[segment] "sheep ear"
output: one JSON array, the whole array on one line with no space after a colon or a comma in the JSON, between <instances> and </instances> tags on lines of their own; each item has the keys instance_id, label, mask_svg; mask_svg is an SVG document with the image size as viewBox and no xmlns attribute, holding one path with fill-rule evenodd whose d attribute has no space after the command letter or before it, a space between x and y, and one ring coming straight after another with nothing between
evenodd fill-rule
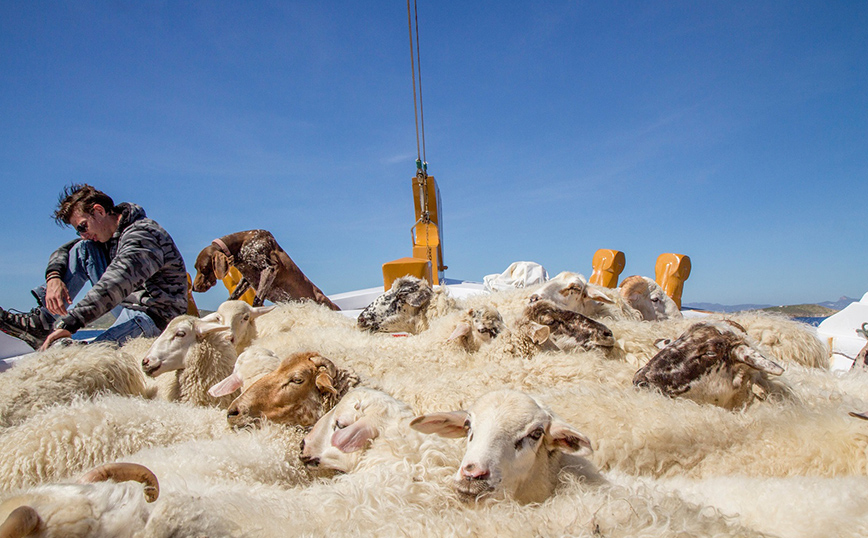
<instances>
[{"instance_id":1,"label":"sheep ear","mask_svg":"<svg viewBox=\"0 0 868 538\"><path fill-rule=\"evenodd\" d=\"M581 294L585 286L577 285L573 283L560 290L559 294L566 297L573 292L577 292Z\"/></svg>"},{"instance_id":2,"label":"sheep ear","mask_svg":"<svg viewBox=\"0 0 868 538\"><path fill-rule=\"evenodd\" d=\"M420 416L413 419L410 423L410 427L423 433L430 434L437 434L443 437L454 438L466 437L467 431L465 424L469 415L466 411L460 410L458 411L434 413Z\"/></svg>"},{"instance_id":3,"label":"sheep ear","mask_svg":"<svg viewBox=\"0 0 868 538\"><path fill-rule=\"evenodd\" d=\"M592 453L591 442L585 435L563 422L557 421L553 421L546 436L546 441L550 448L564 452L580 456L590 455Z\"/></svg>"},{"instance_id":4,"label":"sheep ear","mask_svg":"<svg viewBox=\"0 0 868 538\"><path fill-rule=\"evenodd\" d=\"M765 372L774 375L778 375L782 374L784 370L781 366L765 357L757 350L745 344L741 344L734 347L731 352L732 358L749 366L757 370Z\"/></svg>"},{"instance_id":5,"label":"sheep ear","mask_svg":"<svg viewBox=\"0 0 868 538\"><path fill-rule=\"evenodd\" d=\"M212 256L215 276L219 279L223 279L229 271L229 262L227 257L223 253L219 252L215 252Z\"/></svg>"},{"instance_id":6,"label":"sheep ear","mask_svg":"<svg viewBox=\"0 0 868 538\"><path fill-rule=\"evenodd\" d=\"M365 416L352 424L336 431L333 435L331 440L331 444L342 452L349 453L357 451L365 447L367 443L378 436L378 432Z\"/></svg>"},{"instance_id":7,"label":"sheep ear","mask_svg":"<svg viewBox=\"0 0 868 538\"><path fill-rule=\"evenodd\" d=\"M338 392L333 385L333 380L331 376L325 368L320 368L317 373L315 381L315 385L320 392L328 392L336 396Z\"/></svg>"},{"instance_id":8,"label":"sheep ear","mask_svg":"<svg viewBox=\"0 0 868 538\"><path fill-rule=\"evenodd\" d=\"M532 321L529 332L529 336L534 344L540 345L547 341L550 337L551 333L551 329L549 326L533 322Z\"/></svg>"},{"instance_id":9,"label":"sheep ear","mask_svg":"<svg viewBox=\"0 0 868 538\"><path fill-rule=\"evenodd\" d=\"M218 312L213 312L209 314L201 318L200 317L201 321L212 322L220 322L220 316Z\"/></svg>"},{"instance_id":10,"label":"sheep ear","mask_svg":"<svg viewBox=\"0 0 868 538\"><path fill-rule=\"evenodd\" d=\"M447 341L452 341L464 336L465 336L471 332L471 328L469 324L465 322L460 322L448 338Z\"/></svg>"},{"instance_id":11,"label":"sheep ear","mask_svg":"<svg viewBox=\"0 0 868 538\"><path fill-rule=\"evenodd\" d=\"M419 308L423 306L429 302L431 298L432 294L431 290L427 287L423 287L416 291L407 295L406 300L407 304L415 308Z\"/></svg>"},{"instance_id":12,"label":"sheep ear","mask_svg":"<svg viewBox=\"0 0 868 538\"><path fill-rule=\"evenodd\" d=\"M209 388L208 393L213 397L220 397L231 393L238 389L242 386L242 380L238 373L234 373Z\"/></svg>"},{"instance_id":13,"label":"sheep ear","mask_svg":"<svg viewBox=\"0 0 868 538\"><path fill-rule=\"evenodd\" d=\"M276 308L277 305L271 305L265 306L255 307L251 308L251 319L255 319L260 316L269 312Z\"/></svg>"},{"instance_id":14,"label":"sheep ear","mask_svg":"<svg viewBox=\"0 0 868 538\"><path fill-rule=\"evenodd\" d=\"M601 292L591 287L586 287L586 295L589 299L604 303L613 304L613 300Z\"/></svg>"}]
</instances>

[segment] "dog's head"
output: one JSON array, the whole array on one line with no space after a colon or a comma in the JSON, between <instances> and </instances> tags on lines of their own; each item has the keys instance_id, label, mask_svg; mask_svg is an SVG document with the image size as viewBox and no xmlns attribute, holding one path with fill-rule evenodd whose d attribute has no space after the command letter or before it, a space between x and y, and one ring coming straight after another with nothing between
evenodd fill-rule
<instances>
[{"instance_id":1,"label":"dog's head","mask_svg":"<svg viewBox=\"0 0 868 538\"><path fill-rule=\"evenodd\" d=\"M216 284L217 280L225 277L229 270L230 262L226 255L218 248L212 244L201 250L196 259L195 266L197 273L193 281L193 290L197 292L204 292L208 290Z\"/></svg>"}]
</instances>

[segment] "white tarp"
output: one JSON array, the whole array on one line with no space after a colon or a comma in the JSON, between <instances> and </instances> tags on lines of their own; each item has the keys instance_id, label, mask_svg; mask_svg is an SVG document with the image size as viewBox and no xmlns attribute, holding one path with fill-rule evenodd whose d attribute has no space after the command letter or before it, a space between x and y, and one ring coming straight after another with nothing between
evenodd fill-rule
<instances>
[{"instance_id":1,"label":"white tarp","mask_svg":"<svg viewBox=\"0 0 868 538\"><path fill-rule=\"evenodd\" d=\"M513 262L503 273L488 275L483 278L484 288L487 291L495 291L522 288L535 284L539 284L548 281L548 275L544 267L537 263L527 261Z\"/></svg>"},{"instance_id":2,"label":"white tarp","mask_svg":"<svg viewBox=\"0 0 868 538\"><path fill-rule=\"evenodd\" d=\"M833 370L847 369L852 363L852 359L858 354L868 341L856 331L868 322L868 294L867 292L859 302L853 302L842 310L824 320L817 328L818 337L825 343L829 343L833 361L832 366Z\"/></svg>"}]
</instances>

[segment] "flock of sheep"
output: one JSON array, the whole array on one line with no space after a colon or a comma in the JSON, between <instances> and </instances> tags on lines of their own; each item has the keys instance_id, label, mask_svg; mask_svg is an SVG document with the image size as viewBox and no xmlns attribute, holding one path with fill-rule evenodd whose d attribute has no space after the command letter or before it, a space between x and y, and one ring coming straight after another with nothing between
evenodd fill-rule
<instances>
[{"instance_id":1,"label":"flock of sheep","mask_svg":"<svg viewBox=\"0 0 868 538\"><path fill-rule=\"evenodd\" d=\"M387 536L868 536L868 423L848 414L868 409L868 378L862 369L836 375L829 371L827 350L807 326L782 317L753 313L685 318L652 280L633 276L615 290L595 287L578 274L564 273L541 285L457 299L417 278L403 278L355 318L305 300L260 308L229 300L208 317L176 317L158 339L135 339L119 348L105 344L73 345L33 354L0 375L0 531L0 536L89 536L138 537L382 535Z\"/></svg>"}]
</instances>

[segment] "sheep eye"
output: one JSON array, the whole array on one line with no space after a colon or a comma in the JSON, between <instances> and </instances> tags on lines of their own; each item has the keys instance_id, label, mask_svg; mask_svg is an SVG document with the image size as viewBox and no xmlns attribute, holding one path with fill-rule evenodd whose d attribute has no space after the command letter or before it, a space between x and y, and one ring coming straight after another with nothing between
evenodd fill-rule
<instances>
[{"instance_id":1,"label":"sheep eye","mask_svg":"<svg viewBox=\"0 0 868 538\"><path fill-rule=\"evenodd\" d=\"M249 314L245 314L242 319L244 320L242 321L249 321L250 317Z\"/></svg>"},{"instance_id":2,"label":"sheep eye","mask_svg":"<svg viewBox=\"0 0 868 538\"><path fill-rule=\"evenodd\" d=\"M660 299L656 297L655 297L651 299L651 301L656 303L660 301Z\"/></svg>"},{"instance_id":3,"label":"sheep eye","mask_svg":"<svg viewBox=\"0 0 868 538\"><path fill-rule=\"evenodd\" d=\"M182 338L186 336L186 332L182 330L175 332L175 337L180 338Z\"/></svg>"},{"instance_id":4,"label":"sheep eye","mask_svg":"<svg viewBox=\"0 0 868 538\"><path fill-rule=\"evenodd\" d=\"M515 442L514 446L516 450L520 449L524 441L529 439L535 442L539 440L542 436L544 434L544 430L541 428L537 428L531 432L531 433Z\"/></svg>"},{"instance_id":5,"label":"sheep eye","mask_svg":"<svg viewBox=\"0 0 868 538\"><path fill-rule=\"evenodd\" d=\"M347 426L346 424L342 424L340 421L336 421L335 424L335 429L338 430L345 428Z\"/></svg>"}]
</instances>

